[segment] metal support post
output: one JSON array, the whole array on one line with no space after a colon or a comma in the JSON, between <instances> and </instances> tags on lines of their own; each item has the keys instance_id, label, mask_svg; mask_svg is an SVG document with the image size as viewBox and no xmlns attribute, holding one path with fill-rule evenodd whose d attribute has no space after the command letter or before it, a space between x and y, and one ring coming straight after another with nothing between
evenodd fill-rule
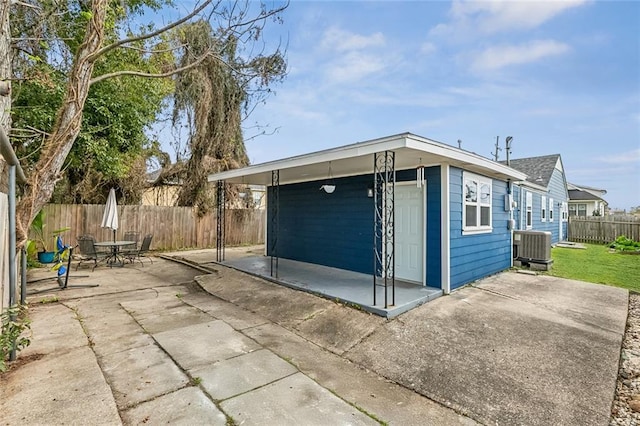
<instances>
[{"instance_id":1,"label":"metal support post","mask_svg":"<svg viewBox=\"0 0 640 426\"><path fill-rule=\"evenodd\" d=\"M376 289L380 286L384 288L384 308L395 305L395 207L394 203L395 185L395 154L392 150L374 154L374 244L373 305L377 304ZM389 288L391 292L391 303L389 303ZM383 283L378 284L378 277Z\"/></svg>"},{"instance_id":2,"label":"metal support post","mask_svg":"<svg viewBox=\"0 0 640 426\"><path fill-rule=\"evenodd\" d=\"M16 172L16 165L9 165L9 192L8 196L9 218L9 306L13 308L16 304L16 287L17 281L16 258ZM16 357L15 341L14 340L10 354L10 361L14 361ZM15 314L10 314L10 321L16 321Z\"/></svg>"},{"instance_id":3,"label":"metal support post","mask_svg":"<svg viewBox=\"0 0 640 426\"><path fill-rule=\"evenodd\" d=\"M271 197L269 205L271 212L271 224L270 228L271 242L271 247L270 251L271 255L271 277L278 278L278 245L279 223L279 170L273 170L272 173Z\"/></svg>"},{"instance_id":4,"label":"metal support post","mask_svg":"<svg viewBox=\"0 0 640 426\"><path fill-rule=\"evenodd\" d=\"M216 194L217 210L216 245L216 261L221 262L225 260L225 232L226 228L225 224L226 212L226 188L225 181L217 181L217 192Z\"/></svg>"},{"instance_id":5,"label":"metal support post","mask_svg":"<svg viewBox=\"0 0 640 426\"><path fill-rule=\"evenodd\" d=\"M23 246L21 250L21 304L26 304L26 298L27 292L26 288L27 280L27 255L26 248Z\"/></svg>"}]
</instances>

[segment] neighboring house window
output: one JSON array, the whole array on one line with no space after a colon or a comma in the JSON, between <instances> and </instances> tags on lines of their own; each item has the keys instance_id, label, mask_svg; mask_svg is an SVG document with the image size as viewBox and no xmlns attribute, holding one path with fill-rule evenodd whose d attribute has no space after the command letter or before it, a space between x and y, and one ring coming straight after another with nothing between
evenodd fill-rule
<instances>
[{"instance_id":1,"label":"neighboring house window","mask_svg":"<svg viewBox=\"0 0 640 426\"><path fill-rule=\"evenodd\" d=\"M486 232L491 230L492 220L492 183L490 179L464 172L463 174L464 186L464 202L463 231L480 232Z\"/></svg>"},{"instance_id":2,"label":"neighboring house window","mask_svg":"<svg viewBox=\"0 0 640 426\"><path fill-rule=\"evenodd\" d=\"M575 216L577 215L576 210L576 206L575 204L571 204L568 206L568 210L569 216Z\"/></svg>"},{"instance_id":3,"label":"neighboring house window","mask_svg":"<svg viewBox=\"0 0 640 426\"><path fill-rule=\"evenodd\" d=\"M532 228L532 204L533 200L532 193L530 192L526 192L526 228L528 229Z\"/></svg>"},{"instance_id":4,"label":"neighboring house window","mask_svg":"<svg viewBox=\"0 0 640 426\"><path fill-rule=\"evenodd\" d=\"M587 204L578 204L577 207L577 216L580 217L585 217L587 216L586 211Z\"/></svg>"},{"instance_id":5,"label":"neighboring house window","mask_svg":"<svg viewBox=\"0 0 640 426\"><path fill-rule=\"evenodd\" d=\"M553 214L554 213L553 198L549 198L549 220L551 223L554 219Z\"/></svg>"},{"instance_id":6,"label":"neighboring house window","mask_svg":"<svg viewBox=\"0 0 640 426\"><path fill-rule=\"evenodd\" d=\"M546 196L542 196L541 199L541 220L542 222L546 222Z\"/></svg>"}]
</instances>

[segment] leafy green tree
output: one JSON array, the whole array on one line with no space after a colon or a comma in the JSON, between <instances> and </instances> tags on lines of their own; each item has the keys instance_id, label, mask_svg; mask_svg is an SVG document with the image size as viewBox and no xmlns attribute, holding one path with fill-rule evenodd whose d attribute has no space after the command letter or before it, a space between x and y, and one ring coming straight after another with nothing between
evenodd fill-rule
<instances>
[{"instance_id":1,"label":"leafy green tree","mask_svg":"<svg viewBox=\"0 0 640 426\"><path fill-rule=\"evenodd\" d=\"M113 55L123 54L128 48L144 52L143 59L166 53L164 35L204 15L211 24L219 40L228 40L232 35L242 43L256 42L266 21L277 17L287 4L270 8L250 2L216 2L205 0L183 17L161 28L151 24L134 29L134 22L144 20L144 12L156 11L167 4L150 0L124 0L120 2L110 2L106 0L92 0L88 2L52 2L43 0L17 1L11 22L20 22L18 34L34 34L34 37L21 37L25 46L17 46L16 62L45 63L55 70L64 69L63 80L62 101L57 108L51 130L45 133L39 148L38 159L28 173L28 181L17 208L18 239L20 246L24 244L28 227L35 215L52 196L57 182L61 179L61 172L68 164L67 158L80 134L84 121L84 112L92 89L111 79L122 79L132 77L165 78L193 68L209 57L223 58L224 44L215 44L201 54L192 56L192 60L178 66L168 66L155 73L131 63L118 70L105 65ZM92 148L100 155L113 155L93 133L88 143L95 142ZM23 78L17 72L15 78ZM0 37L8 37L5 32Z\"/></svg>"},{"instance_id":2,"label":"leafy green tree","mask_svg":"<svg viewBox=\"0 0 640 426\"><path fill-rule=\"evenodd\" d=\"M145 181L145 159L156 152L159 144L148 137L145 131L156 119L164 104L164 99L172 90L172 82L167 79L145 79L129 78L109 79L91 87L84 109L81 130L63 166L61 178L52 197L53 202L103 203L110 187L116 187L121 193L120 199L124 202L136 203L140 200ZM51 52L40 48L47 43L24 43L22 50L24 58L16 63L16 71L25 77L14 84L12 140L16 141L15 150L23 160L23 167L29 170L37 163L45 136L52 131L57 111L63 102L68 64L63 61L50 60ZM115 50L108 53L96 64L95 73L102 74L133 67L155 74L173 62L173 57L162 53L146 54L144 43L131 43L135 48ZM59 39L66 38L70 45L75 45L81 26L69 24L79 18L71 13L64 21L52 29ZM116 26L111 25L110 38L115 39ZM28 27L21 35L28 34L32 27ZM16 25L15 32L21 28Z\"/></svg>"}]
</instances>

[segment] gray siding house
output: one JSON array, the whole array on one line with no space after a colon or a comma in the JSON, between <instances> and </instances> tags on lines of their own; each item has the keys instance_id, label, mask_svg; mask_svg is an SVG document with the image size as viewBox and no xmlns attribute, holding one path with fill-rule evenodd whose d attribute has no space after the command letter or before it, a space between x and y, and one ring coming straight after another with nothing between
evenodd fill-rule
<instances>
[{"instance_id":1,"label":"gray siding house","mask_svg":"<svg viewBox=\"0 0 640 426\"><path fill-rule=\"evenodd\" d=\"M568 205L569 198L567 187L567 182L560 154L549 155L510 160L509 166L526 174L527 178L523 181L515 182L513 196L515 203L514 213L515 229L522 230L532 230L547 231L551 233L553 245L567 238Z\"/></svg>"}]
</instances>

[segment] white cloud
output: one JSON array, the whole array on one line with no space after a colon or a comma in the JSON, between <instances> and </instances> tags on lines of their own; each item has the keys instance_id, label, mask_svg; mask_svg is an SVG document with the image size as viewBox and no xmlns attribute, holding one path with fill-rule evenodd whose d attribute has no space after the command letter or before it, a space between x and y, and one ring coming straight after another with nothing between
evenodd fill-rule
<instances>
[{"instance_id":1,"label":"white cloud","mask_svg":"<svg viewBox=\"0 0 640 426\"><path fill-rule=\"evenodd\" d=\"M640 148L614 155L611 155L600 158L600 161L607 163L618 164L629 163L640 162Z\"/></svg>"},{"instance_id":2,"label":"white cloud","mask_svg":"<svg viewBox=\"0 0 640 426\"><path fill-rule=\"evenodd\" d=\"M320 44L324 49L337 51L340 52L360 50L367 48L384 46L386 41L384 36L382 33L378 32L368 36L353 33L334 27L327 29L324 34Z\"/></svg>"},{"instance_id":3,"label":"white cloud","mask_svg":"<svg viewBox=\"0 0 640 426\"><path fill-rule=\"evenodd\" d=\"M435 52L437 49L436 45L430 42L426 42L422 44L421 49L421 53L425 55L429 55Z\"/></svg>"},{"instance_id":4,"label":"white cloud","mask_svg":"<svg viewBox=\"0 0 640 426\"><path fill-rule=\"evenodd\" d=\"M329 84L339 84L356 82L380 72L391 65L387 55L381 53L381 48L385 46L386 42L384 35L379 32L369 35L357 34L334 26L329 28L323 33L319 43L320 50L319 54L325 56L326 63L321 72L327 77Z\"/></svg>"},{"instance_id":5,"label":"white cloud","mask_svg":"<svg viewBox=\"0 0 640 426\"><path fill-rule=\"evenodd\" d=\"M431 30L432 35L448 35L456 33L474 33L479 32L487 34L513 30L525 30L535 28L568 10L586 4L588 0L538 1L514 1L506 0L482 1L474 1L459 0L453 2L450 12L452 19L450 23L438 25Z\"/></svg>"},{"instance_id":6,"label":"white cloud","mask_svg":"<svg viewBox=\"0 0 640 426\"><path fill-rule=\"evenodd\" d=\"M472 65L475 70L496 70L508 66L534 62L547 57L560 55L569 51L570 47L566 44L551 40L535 40L524 44L516 45L504 45L491 47L481 52L475 56Z\"/></svg>"},{"instance_id":7,"label":"white cloud","mask_svg":"<svg viewBox=\"0 0 640 426\"><path fill-rule=\"evenodd\" d=\"M355 81L359 80L385 69L386 64L382 56L357 52L350 52L338 59L327 67L326 74L332 82L341 83Z\"/></svg>"}]
</instances>

